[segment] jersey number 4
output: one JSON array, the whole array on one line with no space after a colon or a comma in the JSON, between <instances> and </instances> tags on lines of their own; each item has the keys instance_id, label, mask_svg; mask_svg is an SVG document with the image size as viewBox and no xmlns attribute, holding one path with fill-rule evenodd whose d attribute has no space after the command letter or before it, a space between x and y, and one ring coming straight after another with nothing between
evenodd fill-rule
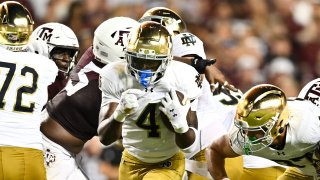
<instances>
[{"instance_id":1,"label":"jersey number 4","mask_svg":"<svg viewBox=\"0 0 320 180\"><path fill-rule=\"evenodd\" d=\"M37 87L38 74L33 68L26 66L21 69L21 71L19 75L26 76L27 74L31 74L32 76L32 85L30 86L26 85L18 88L17 91L16 96L16 100L15 104L13 108L13 111L24 112L29 112L29 113L33 112L35 104L34 102L30 102L29 106L26 106L22 105L22 95L25 94L32 94L36 91ZM0 62L0 68L4 68L8 69L8 72L6 77L0 90L0 109L3 109L6 103L4 99L5 96L8 90L10 84L15 74L16 70L16 64L12 63L2 62Z\"/></svg>"},{"instance_id":2,"label":"jersey number 4","mask_svg":"<svg viewBox=\"0 0 320 180\"><path fill-rule=\"evenodd\" d=\"M141 128L147 130L148 130L148 137L160 137L160 133L158 132L159 126L158 124L157 126L155 115L156 103L151 103L146 106L146 107L140 115L136 122L136 125Z\"/></svg>"}]
</instances>

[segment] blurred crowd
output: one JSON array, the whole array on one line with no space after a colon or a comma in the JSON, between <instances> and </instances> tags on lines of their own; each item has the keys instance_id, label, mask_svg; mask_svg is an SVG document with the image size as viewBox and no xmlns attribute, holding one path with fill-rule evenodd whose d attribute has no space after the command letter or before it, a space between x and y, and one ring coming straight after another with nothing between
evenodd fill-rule
<instances>
[{"instance_id":1,"label":"blurred crowd","mask_svg":"<svg viewBox=\"0 0 320 180\"><path fill-rule=\"evenodd\" d=\"M35 18L36 26L42 23L56 21L69 26L76 34L80 42L80 57L86 48L91 45L95 28L106 19L116 16L127 16L138 20L146 10L155 6L164 6L174 10L185 20L188 30L201 38L204 42L206 52L208 57L213 57L218 60L216 65L222 70L231 82L244 92L255 84L267 82L281 87L290 96L296 96L299 89L309 81L319 76L320 72L320 50L320 2L316 0L203 0L185 0L181 1L175 0L138 0L134 1L126 0L19 0L30 7Z\"/></svg>"},{"instance_id":2,"label":"blurred crowd","mask_svg":"<svg viewBox=\"0 0 320 180\"><path fill-rule=\"evenodd\" d=\"M207 57L217 59L217 65L231 83L244 92L254 85L262 83L270 83L282 88L289 98L295 96L306 83L320 75L320 0L314 0L137 0L133 1L129 0L17 0L29 8L36 22L35 28L42 23L51 22L60 22L70 27L76 34L80 43L80 49L79 58L92 43L94 30L102 21L115 16L124 16L139 19L147 9L157 6L164 6L176 11L186 22L188 31L198 36L204 43ZM94 179L105 179L106 167L103 163L107 163L111 168L116 168L120 161L117 146L104 149L98 141L93 139L82 154L85 160L84 169L90 177L90 171L99 172L100 176L93 173ZM87 165L89 161L100 162L95 171L93 166ZM109 179L114 179L110 173ZM110 158L110 153L115 155Z\"/></svg>"}]
</instances>

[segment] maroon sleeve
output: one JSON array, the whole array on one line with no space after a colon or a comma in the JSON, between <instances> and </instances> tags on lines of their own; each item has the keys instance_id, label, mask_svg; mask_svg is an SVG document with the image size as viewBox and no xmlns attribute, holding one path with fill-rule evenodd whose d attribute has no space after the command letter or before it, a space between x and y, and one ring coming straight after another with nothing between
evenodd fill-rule
<instances>
[{"instance_id":1,"label":"maroon sleeve","mask_svg":"<svg viewBox=\"0 0 320 180\"><path fill-rule=\"evenodd\" d=\"M55 80L52 84L48 86L48 100L50 100L58 94L65 86L68 80L64 73L59 71L58 75Z\"/></svg>"},{"instance_id":2,"label":"maroon sleeve","mask_svg":"<svg viewBox=\"0 0 320 180\"><path fill-rule=\"evenodd\" d=\"M93 48L94 47L90 46L81 57L78 62L75 69L76 73L77 73L85 66L89 63L95 58L93 52Z\"/></svg>"}]
</instances>

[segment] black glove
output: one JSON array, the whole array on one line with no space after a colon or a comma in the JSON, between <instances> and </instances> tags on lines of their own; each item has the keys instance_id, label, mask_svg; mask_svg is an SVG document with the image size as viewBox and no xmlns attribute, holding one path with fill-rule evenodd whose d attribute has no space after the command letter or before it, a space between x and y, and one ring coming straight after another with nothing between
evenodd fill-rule
<instances>
[{"instance_id":1,"label":"black glove","mask_svg":"<svg viewBox=\"0 0 320 180\"><path fill-rule=\"evenodd\" d=\"M195 56L193 60L192 58L191 66L192 66L197 70L199 74L204 74L205 72L206 65L207 66L209 66L215 63L216 61L216 59L203 59L203 58L199 56Z\"/></svg>"}]
</instances>

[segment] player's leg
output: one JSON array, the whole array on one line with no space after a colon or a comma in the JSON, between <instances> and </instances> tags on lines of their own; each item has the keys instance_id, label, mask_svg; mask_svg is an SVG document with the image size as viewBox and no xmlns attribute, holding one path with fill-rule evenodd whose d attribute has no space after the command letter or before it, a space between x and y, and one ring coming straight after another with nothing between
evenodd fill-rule
<instances>
[{"instance_id":1,"label":"player's leg","mask_svg":"<svg viewBox=\"0 0 320 180\"><path fill-rule=\"evenodd\" d=\"M162 179L173 180L182 179L184 173L185 165L185 157L183 153L181 152L179 152L172 157L165 161L160 163L156 163L153 169L146 173L146 174L143 178L143 180L164 180Z\"/></svg>"},{"instance_id":2,"label":"player's leg","mask_svg":"<svg viewBox=\"0 0 320 180\"><path fill-rule=\"evenodd\" d=\"M189 171L187 171L188 179L191 180L209 180L209 178L208 177L199 175L200 174L193 173ZM194 160L200 162L206 162L205 154L205 150L203 150L201 151L191 158L191 160Z\"/></svg>"},{"instance_id":3,"label":"player's leg","mask_svg":"<svg viewBox=\"0 0 320 180\"><path fill-rule=\"evenodd\" d=\"M185 159L184 154L180 152L175 155L169 159L163 162L159 163L147 163L143 162L129 154L126 149L124 150L121 161L120 166L119 180L136 179L152 180L175 179L182 179L183 174L184 170Z\"/></svg>"},{"instance_id":4,"label":"player's leg","mask_svg":"<svg viewBox=\"0 0 320 180\"><path fill-rule=\"evenodd\" d=\"M47 178L48 180L55 179L66 179L66 180L73 176L80 180L85 179L87 179L85 175L80 170L78 165L75 159L75 156L73 155L61 146L55 143L44 136L43 137L43 142L45 158L45 163Z\"/></svg>"},{"instance_id":5,"label":"player's leg","mask_svg":"<svg viewBox=\"0 0 320 180\"><path fill-rule=\"evenodd\" d=\"M39 150L30 148L12 147L0 147L0 179L17 179L32 180L37 179L42 180L46 179L46 174L44 166L43 152Z\"/></svg>"},{"instance_id":6,"label":"player's leg","mask_svg":"<svg viewBox=\"0 0 320 180\"><path fill-rule=\"evenodd\" d=\"M290 168L287 168L285 172L279 177L278 176L277 180L313 180L314 178L310 176L303 175L299 169L292 167L288 167Z\"/></svg>"},{"instance_id":7,"label":"player's leg","mask_svg":"<svg viewBox=\"0 0 320 180\"><path fill-rule=\"evenodd\" d=\"M277 180L277 178L283 174L285 170L285 168L279 167L269 167L267 168L244 168L244 171L241 177L241 180L256 180L258 176L259 178L259 180Z\"/></svg>"},{"instance_id":8,"label":"player's leg","mask_svg":"<svg viewBox=\"0 0 320 180\"><path fill-rule=\"evenodd\" d=\"M237 156L239 157L231 158L226 158L225 161L225 167L227 174L228 175L229 179L236 180L240 180L243 173L244 173L243 164L243 157L241 156Z\"/></svg>"}]
</instances>

